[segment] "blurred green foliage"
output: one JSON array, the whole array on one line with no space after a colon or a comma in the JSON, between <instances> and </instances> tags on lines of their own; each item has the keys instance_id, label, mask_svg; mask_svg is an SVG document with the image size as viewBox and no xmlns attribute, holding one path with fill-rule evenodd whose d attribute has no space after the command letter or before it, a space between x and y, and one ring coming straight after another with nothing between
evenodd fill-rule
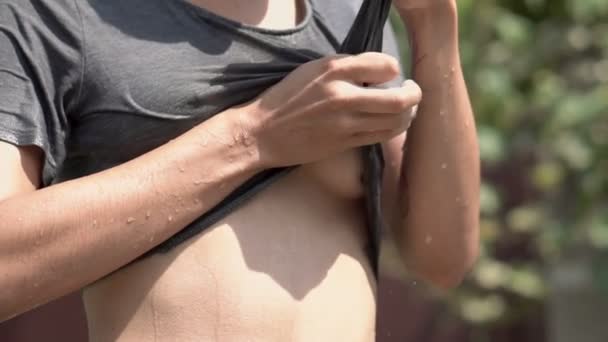
<instances>
[{"instance_id":1,"label":"blurred green foliage","mask_svg":"<svg viewBox=\"0 0 608 342\"><path fill-rule=\"evenodd\" d=\"M567 1L563 0L459 0L462 61L476 117L483 168L483 183L481 191L482 218L481 223L482 255L469 281L454 294L451 303L454 311L480 329L528 318L546 299L548 287L546 271L561 260L582 253L591 258L596 288L608 292L608 0Z\"/></svg>"},{"instance_id":2,"label":"blurred green foliage","mask_svg":"<svg viewBox=\"0 0 608 342\"><path fill-rule=\"evenodd\" d=\"M460 13L462 61L476 116L483 167L482 222L483 253L470 281L455 294L454 303L463 318L477 324L490 324L512 319L525 319L528 307L536 306L546 298L548 285L545 271L554 264L576 253L586 253L593 259L601 259L608 246L608 19L608 0L567 1L563 0L510 0L480 1L459 1ZM597 287L608 292L608 265L600 262L594 263Z\"/></svg>"}]
</instances>

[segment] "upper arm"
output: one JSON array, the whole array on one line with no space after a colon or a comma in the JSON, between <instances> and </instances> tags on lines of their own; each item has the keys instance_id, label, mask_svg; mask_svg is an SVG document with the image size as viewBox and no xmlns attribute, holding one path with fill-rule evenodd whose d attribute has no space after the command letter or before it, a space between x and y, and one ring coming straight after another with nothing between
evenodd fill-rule
<instances>
[{"instance_id":1,"label":"upper arm","mask_svg":"<svg viewBox=\"0 0 608 342\"><path fill-rule=\"evenodd\" d=\"M41 183L42 152L38 147L30 146L19 147L2 141L0 141L0 163L3 167L0 168L0 201L20 193L33 191L40 187Z\"/></svg>"},{"instance_id":2,"label":"upper arm","mask_svg":"<svg viewBox=\"0 0 608 342\"><path fill-rule=\"evenodd\" d=\"M0 196L4 196L15 187L21 188L25 184L29 184L29 188L50 185L56 177L57 170L63 161L66 153L65 142L69 125L69 111L78 104L83 66L83 53L81 20L74 2L67 0L45 0L33 1L11 0L0 0L0 141L4 142L0 150ZM36 157L36 147L15 148L14 146L37 146L43 153L42 159ZM32 174L32 165L41 168L41 177ZM42 165L36 165L35 159L42 161Z\"/></svg>"}]
</instances>

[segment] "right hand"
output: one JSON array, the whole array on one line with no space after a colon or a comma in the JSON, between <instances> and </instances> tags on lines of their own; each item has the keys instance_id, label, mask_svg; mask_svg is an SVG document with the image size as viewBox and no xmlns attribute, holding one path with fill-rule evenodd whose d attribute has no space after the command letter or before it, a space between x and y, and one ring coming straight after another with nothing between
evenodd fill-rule
<instances>
[{"instance_id":1,"label":"right hand","mask_svg":"<svg viewBox=\"0 0 608 342\"><path fill-rule=\"evenodd\" d=\"M412 81L406 81L401 87L385 89L376 88L372 86L385 83L397 77L400 72L398 60L388 55L379 53L365 53L354 56L332 56L304 64L258 98L245 106L240 119L242 127L247 127L248 132L255 140L261 164L268 168L310 163L318 161L352 148L386 141L406 130L410 125L422 96L420 88Z\"/></svg>"}]
</instances>

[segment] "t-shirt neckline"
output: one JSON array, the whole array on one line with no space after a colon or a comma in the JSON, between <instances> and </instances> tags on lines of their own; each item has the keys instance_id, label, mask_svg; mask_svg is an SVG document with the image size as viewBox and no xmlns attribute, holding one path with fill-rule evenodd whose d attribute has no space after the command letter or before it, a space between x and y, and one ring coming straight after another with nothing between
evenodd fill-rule
<instances>
[{"instance_id":1,"label":"t-shirt neckline","mask_svg":"<svg viewBox=\"0 0 608 342\"><path fill-rule=\"evenodd\" d=\"M273 35L286 35L298 32L306 28L312 20L313 12L313 5L311 0L304 0L305 17L297 25L291 28L281 29L274 29L261 27L242 23L237 21L215 13L200 6L194 4L187 0L175 0L180 3L198 15L207 19L221 22L240 29Z\"/></svg>"}]
</instances>

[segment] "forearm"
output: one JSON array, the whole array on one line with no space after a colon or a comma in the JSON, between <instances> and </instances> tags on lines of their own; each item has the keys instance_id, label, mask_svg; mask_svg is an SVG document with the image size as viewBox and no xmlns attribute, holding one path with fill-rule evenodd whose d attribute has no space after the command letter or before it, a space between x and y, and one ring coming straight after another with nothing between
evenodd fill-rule
<instances>
[{"instance_id":1,"label":"forearm","mask_svg":"<svg viewBox=\"0 0 608 342\"><path fill-rule=\"evenodd\" d=\"M457 283L476 257L478 238L479 192L479 159L474 120L460 64L458 45L457 17L455 8L443 8L438 11L419 12L415 15L402 15L410 30L410 40L413 50L413 77L422 89L423 99L419 107L417 119L408 132L407 148L402 171L402 192L407 192L410 201L402 201L401 216L399 242L409 267L415 272L425 275L441 285L450 286Z\"/></svg>"},{"instance_id":2,"label":"forearm","mask_svg":"<svg viewBox=\"0 0 608 342\"><path fill-rule=\"evenodd\" d=\"M124 164L100 173L52 186L41 190L7 199L0 203L0 288L0 321L79 288L109 273L132 260L180 230L216 204L231 191L257 171L256 153L251 145L235 142L233 127L218 115L158 149Z\"/></svg>"}]
</instances>

